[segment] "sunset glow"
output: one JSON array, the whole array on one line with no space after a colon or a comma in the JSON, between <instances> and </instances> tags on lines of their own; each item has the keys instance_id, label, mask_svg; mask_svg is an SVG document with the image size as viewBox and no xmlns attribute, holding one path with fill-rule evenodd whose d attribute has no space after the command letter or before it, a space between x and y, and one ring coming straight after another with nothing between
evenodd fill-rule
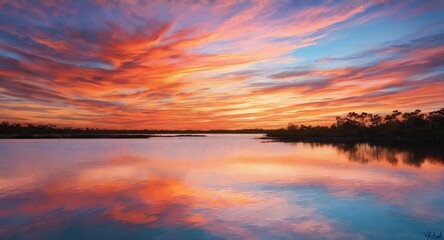
<instances>
[{"instance_id":1,"label":"sunset glow","mask_svg":"<svg viewBox=\"0 0 444 240\"><path fill-rule=\"evenodd\" d=\"M225 129L285 127L288 122L325 125L334 122L334 117L351 111L380 113L384 114L396 109L403 111L422 110L426 113L444 107L444 1L275 1L271 0L251 1L113 1L109 0L83 1L0 1L0 120L25 123L52 123L62 126L139 129ZM118 216L119 211L110 214Z\"/></svg>"},{"instance_id":2,"label":"sunset glow","mask_svg":"<svg viewBox=\"0 0 444 240\"><path fill-rule=\"evenodd\" d=\"M408 233L415 234L420 223L434 218L441 224L442 215L436 216L436 210L441 208L443 174L444 170L443 160L432 152L422 155L409 148L403 151L362 144L350 149L343 145L333 145L264 143L247 135L215 135L206 139L196 138L188 140L161 139L119 140L114 141L78 140L56 142L57 148L51 152L43 151L47 157L35 156L36 149L44 149L55 142L50 139L39 143L22 140L0 145L0 149L9 159L0 170L0 221L0 233L34 234L41 237L42 230L57 234L64 233L63 226L69 225L69 219L82 219L75 221L95 228L94 233L103 234L99 226L118 222L127 228L136 239L152 238L157 229L167 229L173 234L180 228L196 229L214 237L209 239L310 239L317 235L327 236L332 239L372 239L364 234L380 234L382 228L371 224L362 215L367 213L373 222L388 218L406 222L416 221ZM29 146L14 154L7 154L21 147L20 143ZM337 207L333 214L325 209L331 206ZM394 210L403 209L403 219ZM39 165L29 165L39 159L43 159ZM379 205L391 210L377 211ZM158 239L178 239L177 234L175 238L163 236ZM12 220L23 219L20 226ZM420 190L427 198L417 197ZM84 234L90 234L87 227L83 227ZM369 201L363 201L364 196L370 197ZM165 152L173 143L174 147ZM121 226L111 225L121 230ZM362 233L351 227L357 227Z\"/></svg>"}]
</instances>

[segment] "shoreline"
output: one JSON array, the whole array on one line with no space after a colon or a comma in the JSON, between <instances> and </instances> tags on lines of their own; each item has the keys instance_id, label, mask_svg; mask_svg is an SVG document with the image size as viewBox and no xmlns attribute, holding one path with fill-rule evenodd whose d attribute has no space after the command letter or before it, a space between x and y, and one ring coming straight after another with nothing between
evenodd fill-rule
<instances>
[{"instance_id":1,"label":"shoreline","mask_svg":"<svg viewBox=\"0 0 444 240\"><path fill-rule=\"evenodd\" d=\"M444 139L420 138L421 139L415 138L367 138L345 137L314 137L308 138L286 137L272 137L266 136L259 139L270 140L276 142L291 142L324 143L440 143L444 142Z\"/></svg>"},{"instance_id":2,"label":"shoreline","mask_svg":"<svg viewBox=\"0 0 444 240\"><path fill-rule=\"evenodd\" d=\"M207 137L207 135L199 134L188 134L166 135L142 134L0 134L0 139L146 139L156 137Z\"/></svg>"}]
</instances>

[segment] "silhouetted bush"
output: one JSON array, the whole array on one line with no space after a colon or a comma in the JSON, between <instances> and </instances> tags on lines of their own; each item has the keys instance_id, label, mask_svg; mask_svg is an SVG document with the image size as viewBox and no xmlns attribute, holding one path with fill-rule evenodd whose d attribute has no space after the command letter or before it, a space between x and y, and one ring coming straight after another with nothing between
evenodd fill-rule
<instances>
[{"instance_id":1,"label":"silhouetted bush","mask_svg":"<svg viewBox=\"0 0 444 240\"><path fill-rule=\"evenodd\" d=\"M329 140L348 140L352 141L361 140L419 140L444 141L444 107L442 109L425 114L418 110L411 112L403 113L397 110L385 116L363 112L360 114L353 112L348 113L344 118L340 116L336 117L336 122L329 127L297 125L290 123L286 129L273 130L267 133L267 137L272 137L279 138L283 140L312 140L316 141Z\"/></svg>"}]
</instances>

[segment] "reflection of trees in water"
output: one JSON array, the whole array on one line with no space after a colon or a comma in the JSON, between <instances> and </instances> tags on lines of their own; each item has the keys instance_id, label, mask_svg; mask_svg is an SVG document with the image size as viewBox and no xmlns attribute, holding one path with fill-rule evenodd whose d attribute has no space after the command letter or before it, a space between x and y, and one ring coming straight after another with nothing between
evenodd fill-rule
<instances>
[{"instance_id":1,"label":"reflection of trees in water","mask_svg":"<svg viewBox=\"0 0 444 240\"><path fill-rule=\"evenodd\" d=\"M326 145L335 147L339 154L345 154L350 161L365 163L380 161L386 161L393 165L397 165L400 162L412 166L419 167L426 161L434 163L444 164L444 149L440 145L434 144L407 143L397 144L359 143L307 143L314 147L326 146Z\"/></svg>"}]
</instances>

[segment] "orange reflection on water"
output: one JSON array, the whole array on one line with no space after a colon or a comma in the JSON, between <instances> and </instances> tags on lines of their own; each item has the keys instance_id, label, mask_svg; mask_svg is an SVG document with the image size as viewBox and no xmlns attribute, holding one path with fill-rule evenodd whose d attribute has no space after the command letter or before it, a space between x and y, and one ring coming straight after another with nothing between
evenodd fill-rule
<instances>
[{"instance_id":1,"label":"orange reflection on water","mask_svg":"<svg viewBox=\"0 0 444 240\"><path fill-rule=\"evenodd\" d=\"M436 207L422 203L418 204L411 200L414 193L433 194L444 180L444 169L440 159L426 154L418 161L412 163L407 157L409 152L394 149L390 151L367 145L359 146L352 149L330 145L317 146L298 144L271 143L267 144L257 143L260 148L238 151L224 149L218 152L205 151L200 155L185 147L174 155L158 155L153 151L150 157L134 151L134 155L127 154L95 161L76 162L75 168L67 164L65 170L57 172L50 169L46 174L30 168L11 178L20 179L27 175L40 177L32 180L33 185L27 184L25 188L20 181L2 179L3 189L17 188L15 192L3 191L0 200L8 204L8 209L0 207L0 213L4 216L20 215L35 220L27 225L16 228L17 233L41 224L54 229L67 219L58 215L62 213L75 216L92 212L96 221L113 221L123 224L142 225L150 229L179 227L200 229L223 238L240 238L257 239L266 234L288 238L296 236L303 238L316 234L333 238L350 238L357 239L365 237L340 226L335 218L325 213L325 204L337 199L351 201L361 200L371 196L371 204L397 206L420 218L429 218ZM393 166L392 155L400 159ZM245 148L242 141L234 144ZM193 153L179 158L186 151ZM30 199L21 203L15 199ZM4 232L13 231L5 227ZM370 161L359 161L366 158Z\"/></svg>"}]
</instances>

